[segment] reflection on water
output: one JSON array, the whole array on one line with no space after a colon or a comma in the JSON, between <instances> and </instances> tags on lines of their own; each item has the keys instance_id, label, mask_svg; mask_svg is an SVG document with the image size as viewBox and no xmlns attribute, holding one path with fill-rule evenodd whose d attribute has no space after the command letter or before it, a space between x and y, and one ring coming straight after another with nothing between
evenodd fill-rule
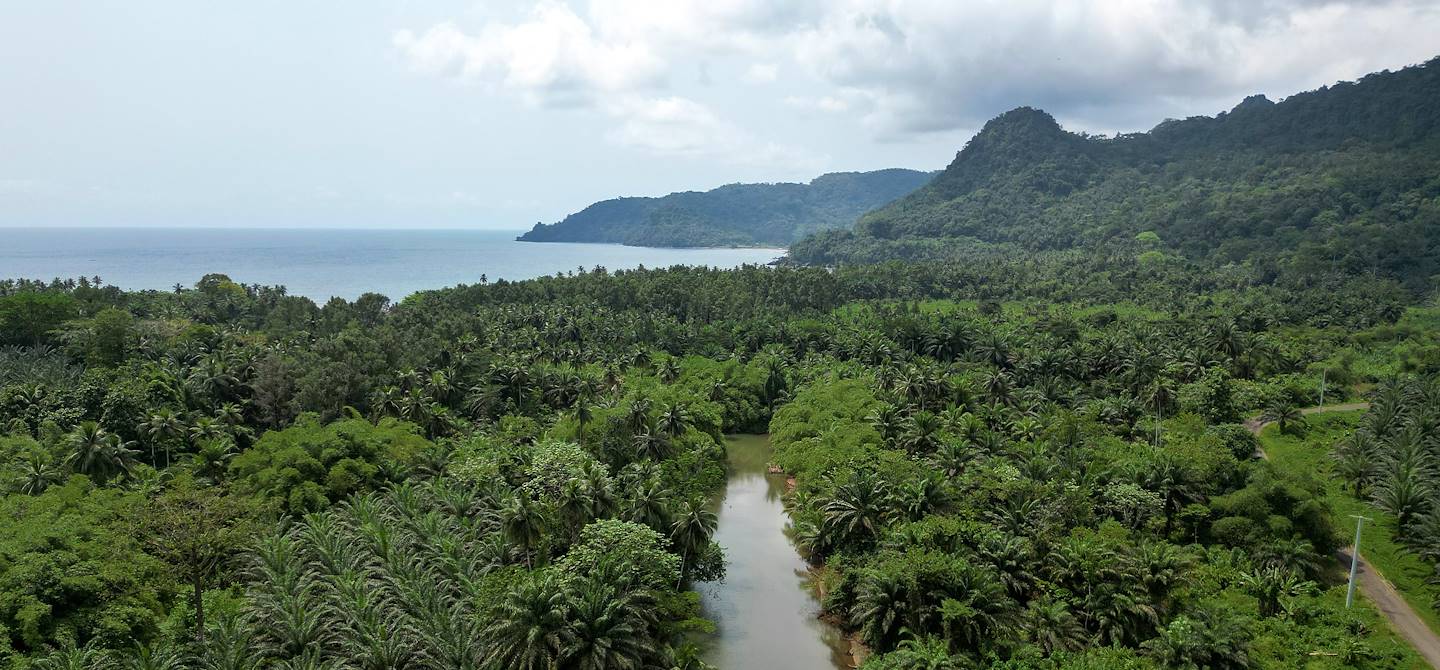
<instances>
[{"instance_id":1,"label":"reflection on water","mask_svg":"<svg viewBox=\"0 0 1440 670\"><path fill-rule=\"evenodd\" d=\"M707 640L705 660L723 670L832 670L849 667L844 640L837 630L818 619L819 605L809 588L807 567L785 535L787 520L781 501L785 476L765 473L771 451L767 435L743 435L726 438L730 471L724 498L717 502L718 526L715 538L724 549L727 562L725 581L697 584L706 616L717 623L718 632Z\"/></svg>"}]
</instances>

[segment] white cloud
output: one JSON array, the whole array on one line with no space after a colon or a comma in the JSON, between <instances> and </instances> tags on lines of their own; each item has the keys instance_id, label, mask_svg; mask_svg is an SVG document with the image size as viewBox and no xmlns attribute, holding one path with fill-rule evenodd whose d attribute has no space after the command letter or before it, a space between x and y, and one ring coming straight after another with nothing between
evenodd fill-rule
<instances>
[{"instance_id":1,"label":"white cloud","mask_svg":"<svg viewBox=\"0 0 1440 670\"><path fill-rule=\"evenodd\" d=\"M775 166L798 170L819 170L826 160L787 144L762 140L744 129L722 118L706 105L690 99L672 96L657 98L634 98L618 101L605 110L619 121L619 125L607 134L607 139L620 146L662 156L678 156L715 159L734 164Z\"/></svg>"},{"instance_id":2,"label":"white cloud","mask_svg":"<svg viewBox=\"0 0 1440 670\"><path fill-rule=\"evenodd\" d=\"M1123 126L1194 101L1218 104L1260 90L1283 94L1400 63L1417 62L1433 55L1433 35L1440 31L1440 13L1433 4L1400 0L1365 2L1273 0L1267 2L1152 0L1101 0L1060 4L1038 0L1013 0L1003 3L955 2L944 0L836 0L815 22L793 35L795 60L823 82L861 92L873 102L866 120L879 132L920 132L969 126L1014 106L1032 105L1091 124Z\"/></svg>"},{"instance_id":3,"label":"white cloud","mask_svg":"<svg viewBox=\"0 0 1440 670\"><path fill-rule=\"evenodd\" d=\"M851 107L851 103L839 97L831 96L810 97L802 96L788 96L782 100L785 105L797 109L830 113L838 113L848 111Z\"/></svg>"},{"instance_id":4,"label":"white cloud","mask_svg":"<svg viewBox=\"0 0 1440 670\"><path fill-rule=\"evenodd\" d=\"M607 138L619 145L665 155L709 155L738 144L739 130L719 118L712 110L693 100L677 97L633 99L618 102L609 109L610 113L622 120L619 126L608 134Z\"/></svg>"},{"instance_id":5,"label":"white cloud","mask_svg":"<svg viewBox=\"0 0 1440 670\"><path fill-rule=\"evenodd\" d=\"M441 23L418 35L408 29L397 32L392 41L416 71L491 84L520 94L528 103L549 108L592 104L598 94L655 86L664 82L663 60L645 42L626 40L607 40L596 34L590 24L564 5L544 2L536 5L524 21L513 24L491 23L472 36L451 23Z\"/></svg>"},{"instance_id":6,"label":"white cloud","mask_svg":"<svg viewBox=\"0 0 1440 670\"><path fill-rule=\"evenodd\" d=\"M777 80L779 73L779 66L773 63L757 63L751 65L746 71L742 77L744 81L754 84L761 84L773 82Z\"/></svg>"},{"instance_id":7,"label":"white cloud","mask_svg":"<svg viewBox=\"0 0 1440 670\"><path fill-rule=\"evenodd\" d=\"M493 84L539 106L596 106L620 119L613 136L628 145L689 154L699 135L718 136L711 124L727 125L714 109L686 107L671 85L675 73L708 72L712 61L749 63L740 76L745 83L785 83L784 105L810 113L852 116L881 137L970 128L1007 109L1027 104L1048 110L1073 127L1094 130L1138 130L1172 114L1212 113L1255 91L1283 95L1383 68L1418 62L1433 56L1435 34L1440 34L1440 4L1418 0L1110 0L972 2L951 0L587 0L564 4L543 0L517 23L490 22L471 34L447 22L418 34L402 30L393 41L415 70ZM751 109L771 86L725 102Z\"/></svg>"}]
</instances>

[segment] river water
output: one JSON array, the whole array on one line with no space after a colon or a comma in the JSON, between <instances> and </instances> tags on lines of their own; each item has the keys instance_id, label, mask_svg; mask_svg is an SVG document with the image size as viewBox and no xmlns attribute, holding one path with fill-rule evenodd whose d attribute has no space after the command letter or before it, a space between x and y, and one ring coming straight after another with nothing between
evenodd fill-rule
<instances>
[{"instance_id":1,"label":"river water","mask_svg":"<svg viewBox=\"0 0 1440 670\"><path fill-rule=\"evenodd\" d=\"M705 661L723 670L833 670L850 667L846 641L836 629L818 619L819 605L810 587L808 567L785 534L788 519L780 499L785 489L785 476L766 474L771 451L768 435L740 435L727 437L729 475L724 497L717 502L718 527L714 538L723 548L727 559L725 580L697 585L705 615L717 624L717 633L705 641Z\"/></svg>"}]
</instances>

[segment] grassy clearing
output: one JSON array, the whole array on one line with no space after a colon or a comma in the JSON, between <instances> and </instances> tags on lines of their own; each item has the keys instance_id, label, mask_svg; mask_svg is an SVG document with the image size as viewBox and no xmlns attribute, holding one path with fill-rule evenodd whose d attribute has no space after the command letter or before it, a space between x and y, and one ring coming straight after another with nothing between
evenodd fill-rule
<instances>
[{"instance_id":1,"label":"grassy clearing","mask_svg":"<svg viewBox=\"0 0 1440 670\"><path fill-rule=\"evenodd\" d=\"M1358 411L1315 414L1307 417L1308 428L1303 436L1282 435L1275 426L1267 426L1261 434L1262 445L1273 464L1279 471L1300 476L1313 476L1323 483L1335 520L1347 542L1353 539L1353 520L1349 515L1362 515L1374 520L1366 523L1361 542L1361 555L1387 578L1432 630L1440 631L1440 616L1432 605L1440 594L1440 587L1427 583L1425 579L1434 574L1433 567L1421 560L1393 538L1394 518L1366 502L1357 500L1338 478L1333 475L1328 454L1331 446L1351 431L1364 413Z\"/></svg>"}]
</instances>

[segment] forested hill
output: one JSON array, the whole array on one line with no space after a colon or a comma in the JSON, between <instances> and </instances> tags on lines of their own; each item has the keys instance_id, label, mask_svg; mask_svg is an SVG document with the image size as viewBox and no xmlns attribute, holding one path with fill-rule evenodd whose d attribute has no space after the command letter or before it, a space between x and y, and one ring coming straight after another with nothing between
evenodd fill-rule
<instances>
[{"instance_id":1,"label":"forested hill","mask_svg":"<svg viewBox=\"0 0 1440 670\"><path fill-rule=\"evenodd\" d=\"M536 242L583 242L675 247L768 245L785 246L810 233L852 226L859 215L909 193L923 185L935 174L898 168L871 172L833 173L820 176L809 183L733 184L702 192L680 192L657 198L643 197L619 198L598 202L554 224L539 224L518 239Z\"/></svg>"},{"instance_id":2,"label":"forested hill","mask_svg":"<svg viewBox=\"0 0 1440 670\"><path fill-rule=\"evenodd\" d=\"M1424 290L1440 267L1440 82L1440 57L1421 65L1295 95L1277 103L1252 95L1226 114L1165 121L1148 132L1107 138L1066 132L1045 111L1018 108L991 120L929 185L860 219L854 231L833 231L802 240L791 247L792 260L811 263L861 262L895 258L943 258L980 248L1023 250L1132 246L1155 262L1178 255L1221 262L1272 263L1277 271L1332 267L1399 278L1415 290Z\"/></svg>"}]
</instances>

